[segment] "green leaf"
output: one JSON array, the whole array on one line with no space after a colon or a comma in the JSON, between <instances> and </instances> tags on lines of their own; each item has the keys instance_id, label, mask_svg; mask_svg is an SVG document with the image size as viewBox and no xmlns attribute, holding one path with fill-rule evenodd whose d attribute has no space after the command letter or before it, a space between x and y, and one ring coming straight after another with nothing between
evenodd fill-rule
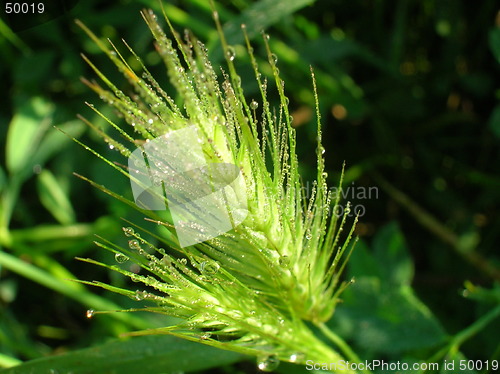
<instances>
[{"instance_id":1,"label":"green leaf","mask_svg":"<svg viewBox=\"0 0 500 374\"><path fill-rule=\"evenodd\" d=\"M245 24L249 36L251 37L268 28L286 16L291 14L304 7L312 4L315 0L262 0L254 3L243 11L241 15L232 19L224 25L224 32L228 37L228 42L236 44L243 41L243 34L241 31L241 25Z\"/></svg>"},{"instance_id":2,"label":"green leaf","mask_svg":"<svg viewBox=\"0 0 500 374\"><path fill-rule=\"evenodd\" d=\"M404 285L410 284L414 273L413 264L406 246L405 240L397 224L398 223L392 222L380 229L374 239L373 244L374 255L379 264L380 269L382 273L382 282Z\"/></svg>"},{"instance_id":3,"label":"green leaf","mask_svg":"<svg viewBox=\"0 0 500 374\"><path fill-rule=\"evenodd\" d=\"M39 147L35 150L32 165L38 164L42 165L51 157L56 153L61 151L62 148L68 144L72 143L71 138L77 138L85 131L85 124L78 120L73 120L57 126L58 129L62 130L62 132L55 129L49 129L40 143Z\"/></svg>"},{"instance_id":4,"label":"green leaf","mask_svg":"<svg viewBox=\"0 0 500 374\"><path fill-rule=\"evenodd\" d=\"M48 170L43 170L38 177L37 184L40 200L44 206L54 217L58 222L64 225L67 225L75 222L75 213L66 193L54 175Z\"/></svg>"},{"instance_id":5,"label":"green leaf","mask_svg":"<svg viewBox=\"0 0 500 374\"><path fill-rule=\"evenodd\" d=\"M394 354L413 350L429 348L442 343L446 336L438 321L429 310L415 295L410 286L402 286L397 288L383 284L377 277L363 277L357 279L356 283L343 293L344 304L338 307L336 314L336 319L340 329L345 334L355 341L357 346L374 354Z\"/></svg>"},{"instance_id":6,"label":"green leaf","mask_svg":"<svg viewBox=\"0 0 500 374\"><path fill-rule=\"evenodd\" d=\"M382 274L381 267L378 262L370 252L367 246L364 241L360 240L356 245L355 249L351 256L349 260L348 271L348 278L354 278L362 276L369 276L378 278L382 278Z\"/></svg>"},{"instance_id":7,"label":"green leaf","mask_svg":"<svg viewBox=\"0 0 500 374\"><path fill-rule=\"evenodd\" d=\"M61 355L34 360L15 367L0 371L1 374L51 373L49 372L80 374L106 374L110 373L131 374L144 373L153 374L157 373L192 372L230 364L242 359L241 355L169 336L143 336L124 341L113 341L106 344Z\"/></svg>"},{"instance_id":8,"label":"green leaf","mask_svg":"<svg viewBox=\"0 0 500 374\"><path fill-rule=\"evenodd\" d=\"M355 341L358 346L374 354L393 354L432 347L442 342L446 336L439 322L425 305L416 297L410 284L413 274L413 264L407 250L404 238L396 223L391 223L380 229L373 242L373 254L363 244L356 248L348 264L349 276L356 278L356 283L347 289L342 295L344 303L338 307L333 323L337 324L336 329L343 335Z\"/></svg>"},{"instance_id":9,"label":"green leaf","mask_svg":"<svg viewBox=\"0 0 500 374\"><path fill-rule=\"evenodd\" d=\"M45 129L48 125L49 117L52 111L52 106L44 100L35 96L30 100L25 102L19 107L10 124L7 137L6 152L6 159L7 169L13 174L25 171L28 163L31 159Z\"/></svg>"},{"instance_id":10,"label":"green leaf","mask_svg":"<svg viewBox=\"0 0 500 374\"><path fill-rule=\"evenodd\" d=\"M357 278L361 276L373 276L378 278L381 283L389 284L404 285L410 284L413 277L413 264L409 255L404 238L397 224L395 223L390 223L380 229L373 241L373 255L369 252L367 247L361 241L351 256L349 266L349 276Z\"/></svg>"}]
</instances>

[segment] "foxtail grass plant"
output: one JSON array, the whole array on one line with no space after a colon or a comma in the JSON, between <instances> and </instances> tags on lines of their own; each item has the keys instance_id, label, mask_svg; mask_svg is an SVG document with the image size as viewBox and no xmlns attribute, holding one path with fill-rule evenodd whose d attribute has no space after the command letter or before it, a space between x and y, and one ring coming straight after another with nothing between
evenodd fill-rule
<instances>
[{"instance_id":1,"label":"foxtail grass plant","mask_svg":"<svg viewBox=\"0 0 500 374\"><path fill-rule=\"evenodd\" d=\"M173 28L165 14L171 37L164 32L153 11L143 11L142 15L154 38L156 50L165 64L170 81L179 97L175 100L160 86L139 57L124 41L128 56L137 59L143 71L134 71L120 51L111 41L103 42L81 22L76 22L109 58L128 81L131 94L121 92L87 57L83 56L103 83L83 80L105 102L119 113L119 121L108 118L92 104L87 105L108 122L114 135L81 118L115 150L129 160L128 166L114 163L98 152L75 140L115 170L131 180L132 185L149 191L147 197L168 207L162 210L124 197L82 176L84 180L142 213L145 220L157 223L157 229L146 229L146 223L129 224L122 230L128 241L128 247L122 247L102 238L95 242L98 246L115 254L116 264L108 264L89 259L80 259L117 272L132 279L137 289L120 288L96 280L82 282L150 303L143 310L181 318L179 324L132 333L136 335L166 334L257 357L258 369L271 372L281 360L303 364L307 361L334 363L343 360L358 361L356 355L325 323L332 317L341 293L350 282L340 278L355 241L352 237L355 221L347 232L342 234L347 215L340 217L333 213L341 194L334 194L327 188L318 104L313 70L311 74L318 120L317 173L311 195L305 195L298 169L296 139L283 82L278 73L275 56L270 49L267 35L263 36L275 86L280 98L277 108L272 108L267 98L268 82L260 72L244 25L242 31L260 92L260 102L246 99L234 65L235 52L225 39L215 10L214 15L227 65L219 78L209 59L206 47L191 34L181 37ZM178 174L168 184L165 176L167 165L189 159L194 151L175 141L169 141L169 152L162 148L168 143L158 143L156 139L175 139L175 134L187 129L191 132L188 144L199 146L206 164L226 167L202 169L201 176L218 174L209 187L221 191L207 215L219 223L218 215L229 217L231 229L217 231L217 235L203 236L214 221L195 222L202 209L187 200L207 194L195 177ZM174 201L187 207L180 216L173 213ZM156 159L148 159L147 146L155 143ZM132 272L123 263L136 263L141 271ZM147 185L144 176L154 178L153 187ZM88 310L88 318L98 312ZM356 372L347 368L341 372L352 373ZM147 166L134 168L141 162Z\"/></svg>"}]
</instances>

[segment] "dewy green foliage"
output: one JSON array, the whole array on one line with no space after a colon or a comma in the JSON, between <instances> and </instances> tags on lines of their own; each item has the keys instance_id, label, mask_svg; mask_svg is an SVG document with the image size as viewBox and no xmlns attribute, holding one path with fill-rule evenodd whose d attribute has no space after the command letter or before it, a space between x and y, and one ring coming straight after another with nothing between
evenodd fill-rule
<instances>
[{"instance_id":1,"label":"dewy green foliage","mask_svg":"<svg viewBox=\"0 0 500 374\"><path fill-rule=\"evenodd\" d=\"M97 245L116 254L117 263L132 261L143 269L138 274L125 270L122 266L105 264L89 259L83 260L120 272L146 288L135 290L122 289L96 281L86 283L99 286L137 300L147 300L157 305L146 310L182 318L184 322L174 326L140 332L136 334L152 334L167 333L225 349L258 356L260 369L270 370L281 360L300 363L310 360L321 362L335 362L342 357L312 333L307 321L320 326L332 316L340 294L347 284L339 279L351 249L352 230L341 240L341 233L347 216L339 218L331 212L339 200L339 194L333 196L327 189L318 112L317 176L311 196L305 196L298 171L295 131L292 127L284 85L278 74L275 55L270 51L265 34L264 40L280 101L279 108L272 109L266 97L269 82L260 74L243 24L242 30L261 95L261 103L247 101L233 63L235 56L234 49L226 43L215 10L214 15L226 57L228 72L224 73L220 84L203 44L188 34L183 40L173 29L166 16L173 38L167 37L151 10L141 13L154 37L156 49L165 63L170 80L182 100L182 108L163 90L131 48L126 44L129 51L141 64L143 72L135 73L111 41L109 47L82 24L77 22L125 76L135 92L130 96L119 90L84 56L107 88L93 82L85 81L107 104L115 108L131 128L126 128L101 115L119 135L114 137L84 120L102 136L109 146L128 158L136 148L164 134L191 126L196 126L205 157L213 163L230 163L238 166L244 178L248 205L248 216L238 227L215 238L193 246L180 248L169 213L142 210L131 201L91 181L95 186L144 213L146 219L158 223L159 232L153 233L138 226L124 228L124 234L129 237L129 248L122 248L101 238ZM118 166L88 147L83 146L130 179L133 173L127 168ZM155 239L146 240L137 232L142 231ZM237 197L243 191L233 191Z\"/></svg>"}]
</instances>

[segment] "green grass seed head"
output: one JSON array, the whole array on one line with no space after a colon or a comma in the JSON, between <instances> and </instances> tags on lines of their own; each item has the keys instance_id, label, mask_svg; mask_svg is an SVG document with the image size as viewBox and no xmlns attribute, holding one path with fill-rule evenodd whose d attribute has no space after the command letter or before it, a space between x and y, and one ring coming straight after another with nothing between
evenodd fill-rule
<instances>
[{"instance_id":1,"label":"green grass seed head","mask_svg":"<svg viewBox=\"0 0 500 374\"><path fill-rule=\"evenodd\" d=\"M280 360L303 363L308 359L321 361L338 359L338 355L315 336L304 322L323 323L331 317L345 283L341 283L340 276L351 248L352 228L346 238L340 234L347 220L332 213L332 208L339 203L339 195L331 196L326 183L318 108L317 176L311 196L304 196L298 168L295 131L292 125L283 83L278 73L277 58L271 51L266 35L264 41L280 102L276 109L272 109L266 93L270 85L260 72L244 26L242 30L261 96L260 101L246 99L234 65L235 49L227 44L217 17L216 21L227 64L227 73L223 73L221 82L210 62L205 46L189 33L184 41L173 29L165 16L173 37L166 36L153 12L145 10L142 15L154 37L156 50L165 64L169 78L180 99L176 101L165 92L132 49L125 43L126 51L138 60L143 72L134 71L117 47L103 42L78 20L79 25L107 55L128 80L133 92L129 95L118 89L84 56L104 84L83 81L124 118L117 124L91 105L111 126L116 135L109 135L86 121L110 146L128 159L136 149L143 150L160 136L192 127L204 158L210 163L235 165L243 183L234 185L226 199L232 205L244 199L246 214L243 221L230 230L210 239L188 246L181 245L179 235L202 231L205 227L194 227L187 218L197 212L186 213L186 226L174 225L171 212L149 210L91 181L97 187L143 213L146 219L158 223L158 230L152 231L133 223L123 228L129 248L123 248L102 238L96 242L99 246L115 254L116 264L110 265L88 259L84 260L108 268L131 278L138 287L134 291L96 282L87 282L127 296L135 300L148 300L157 305L146 310L182 318L184 323L135 334L167 333L219 347L257 356L259 370L272 371ZM142 183L132 168L122 167L91 151L119 172ZM196 191L180 184L176 197L180 199ZM138 274L119 266L127 262L134 262L142 269ZM165 194L156 193L156 198L168 205ZM159 180L158 187L165 192L165 185ZM317 103L314 74L311 69ZM96 312L88 311L87 316L92 317ZM256 114L260 107L261 117Z\"/></svg>"}]
</instances>

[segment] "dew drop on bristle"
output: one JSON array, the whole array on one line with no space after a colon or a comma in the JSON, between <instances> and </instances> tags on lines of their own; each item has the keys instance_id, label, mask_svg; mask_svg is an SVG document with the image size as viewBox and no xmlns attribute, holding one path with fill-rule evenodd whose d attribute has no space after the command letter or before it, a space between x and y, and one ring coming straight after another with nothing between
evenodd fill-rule
<instances>
[{"instance_id":1,"label":"dew drop on bristle","mask_svg":"<svg viewBox=\"0 0 500 374\"><path fill-rule=\"evenodd\" d=\"M257 109L259 105L257 101L253 100L252 100L250 104L250 108L253 110L256 110Z\"/></svg>"},{"instance_id":2,"label":"dew drop on bristle","mask_svg":"<svg viewBox=\"0 0 500 374\"><path fill-rule=\"evenodd\" d=\"M138 250L140 250L142 249L138 241L136 240L131 240L128 242L130 249Z\"/></svg>"},{"instance_id":3,"label":"dew drop on bristle","mask_svg":"<svg viewBox=\"0 0 500 374\"><path fill-rule=\"evenodd\" d=\"M213 275L215 275L218 271L220 267L220 265L216 262L211 262L205 261L200 264L200 269L201 273L208 276Z\"/></svg>"},{"instance_id":4,"label":"dew drop on bristle","mask_svg":"<svg viewBox=\"0 0 500 374\"><path fill-rule=\"evenodd\" d=\"M259 370L266 372L270 372L275 370L279 366L279 362L280 362L277 356L275 355L264 355L266 356L259 357L257 360L257 366Z\"/></svg>"},{"instance_id":5,"label":"dew drop on bristle","mask_svg":"<svg viewBox=\"0 0 500 374\"><path fill-rule=\"evenodd\" d=\"M310 229L307 229L305 237L307 240L311 240L312 239L312 235Z\"/></svg>"},{"instance_id":6,"label":"dew drop on bristle","mask_svg":"<svg viewBox=\"0 0 500 374\"><path fill-rule=\"evenodd\" d=\"M131 236L135 233L133 228L129 227L123 227L122 229L125 235L126 236L130 237Z\"/></svg>"},{"instance_id":7,"label":"dew drop on bristle","mask_svg":"<svg viewBox=\"0 0 500 374\"><path fill-rule=\"evenodd\" d=\"M137 290L135 294L135 299L138 301L144 300L147 296L148 295L146 291L141 291Z\"/></svg>"},{"instance_id":8,"label":"dew drop on bristle","mask_svg":"<svg viewBox=\"0 0 500 374\"><path fill-rule=\"evenodd\" d=\"M290 258L288 256L284 255L279 258L279 264L284 267L288 267L290 264Z\"/></svg>"},{"instance_id":9,"label":"dew drop on bristle","mask_svg":"<svg viewBox=\"0 0 500 374\"><path fill-rule=\"evenodd\" d=\"M124 263L129 260L129 257L128 257L122 253L117 253L116 252L115 257L116 262L121 263L119 264Z\"/></svg>"},{"instance_id":10,"label":"dew drop on bristle","mask_svg":"<svg viewBox=\"0 0 500 374\"><path fill-rule=\"evenodd\" d=\"M233 61L235 59L236 53L234 47L230 46L228 46L226 53L226 55L229 60L229 61Z\"/></svg>"},{"instance_id":11,"label":"dew drop on bristle","mask_svg":"<svg viewBox=\"0 0 500 374\"><path fill-rule=\"evenodd\" d=\"M89 319L93 317L95 313L96 312L92 309L88 309L86 312L86 317Z\"/></svg>"},{"instance_id":12,"label":"dew drop on bristle","mask_svg":"<svg viewBox=\"0 0 500 374\"><path fill-rule=\"evenodd\" d=\"M199 337L203 340L206 340L210 338L212 334L210 332L206 332L204 333Z\"/></svg>"},{"instance_id":13,"label":"dew drop on bristle","mask_svg":"<svg viewBox=\"0 0 500 374\"><path fill-rule=\"evenodd\" d=\"M291 355L290 354L289 361L294 363L296 362L300 362L305 359L303 358L305 357L304 353L301 352L295 353Z\"/></svg>"}]
</instances>

